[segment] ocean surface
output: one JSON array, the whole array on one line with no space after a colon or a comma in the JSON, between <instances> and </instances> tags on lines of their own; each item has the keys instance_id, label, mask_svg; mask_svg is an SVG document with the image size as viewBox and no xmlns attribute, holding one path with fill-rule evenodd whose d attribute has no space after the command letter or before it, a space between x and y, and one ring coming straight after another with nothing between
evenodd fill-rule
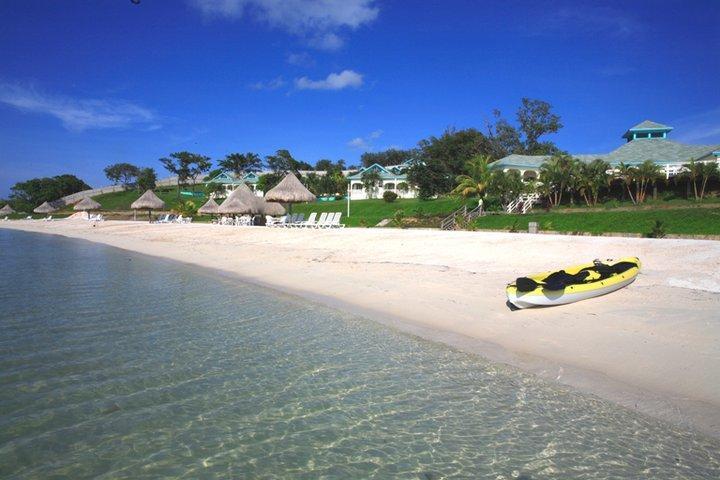
<instances>
[{"instance_id":1,"label":"ocean surface","mask_svg":"<svg viewBox=\"0 0 720 480\"><path fill-rule=\"evenodd\" d=\"M657 479L720 478L720 442L676 428L597 399L459 351L410 336L372 322L199 269L84 241L0 230L0 478L36 479L129 478L387 478L592 479L639 478Z\"/></svg>"}]
</instances>

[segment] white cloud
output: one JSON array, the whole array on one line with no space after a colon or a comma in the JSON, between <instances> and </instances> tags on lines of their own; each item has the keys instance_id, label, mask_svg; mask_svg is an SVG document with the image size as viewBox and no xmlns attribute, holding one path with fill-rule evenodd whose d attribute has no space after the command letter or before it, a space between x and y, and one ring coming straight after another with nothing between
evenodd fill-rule
<instances>
[{"instance_id":1,"label":"white cloud","mask_svg":"<svg viewBox=\"0 0 720 480\"><path fill-rule=\"evenodd\" d=\"M233 19L241 18L245 15L256 17L274 27L283 29L292 34L304 37L312 47L334 51L343 45L343 39L335 32L344 28L354 29L376 19L379 11L374 5L375 0L188 0L190 4L198 9L206 16Z\"/></svg>"},{"instance_id":2,"label":"white cloud","mask_svg":"<svg viewBox=\"0 0 720 480\"><path fill-rule=\"evenodd\" d=\"M301 52L299 53L291 53L288 55L286 60L288 64L300 67L311 67L315 65L315 61L312 56L305 52Z\"/></svg>"},{"instance_id":3,"label":"white cloud","mask_svg":"<svg viewBox=\"0 0 720 480\"><path fill-rule=\"evenodd\" d=\"M359 149L363 150L367 150L371 148L370 147L368 143L361 137L356 137L348 142L348 146Z\"/></svg>"},{"instance_id":4,"label":"white cloud","mask_svg":"<svg viewBox=\"0 0 720 480\"><path fill-rule=\"evenodd\" d=\"M675 120L671 124L674 128L672 134L675 140L682 142L706 144L715 144L720 143L720 107Z\"/></svg>"},{"instance_id":5,"label":"white cloud","mask_svg":"<svg viewBox=\"0 0 720 480\"><path fill-rule=\"evenodd\" d=\"M361 150L368 151L373 149L372 141L380 138L383 134L382 130L379 129L372 132L365 137L358 137L354 138L347 143L348 146L354 148Z\"/></svg>"},{"instance_id":6,"label":"white cloud","mask_svg":"<svg viewBox=\"0 0 720 480\"><path fill-rule=\"evenodd\" d=\"M643 25L634 17L625 10L621 10L601 5L578 5L571 8L549 9L543 14L542 18L536 19L532 25L523 25L523 31L530 36L541 34L559 34L567 35L577 33L588 35L610 35L618 37L625 37L638 34L644 29Z\"/></svg>"},{"instance_id":7,"label":"white cloud","mask_svg":"<svg viewBox=\"0 0 720 480\"><path fill-rule=\"evenodd\" d=\"M381 137L384 132L382 132L384 131L379 129L370 133L368 137L370 139L377 139Z\"/></svg>"},{"instance_id":8,"label":"white cloud","mask_svg":"<svg viewBox=\"0 0 720 480\"><path fill-rule=\"evenodd\" d=\"M256 82L250 85L250 89L261 90L275 90L282 87L286 84L285 80L280 76L269 81L263 82L262 81Z\"/></svg>"},{"instance_id":9,"label":"white cloud","mask_svg":"<svg viewBox=\"0 0 720 480\"><path fill-rule=\"evenodd\" d=\"M363 75L351 70L343 70L342 72L329 74L325 79L317 80L312 80L307 77L303 77L295 79L295 85L298 90L340 90L346 88L357 88L363 85Z\"/></svg>"},{"instance_id":10,"label":"white cloud","mask_svg":"<svg viewBox=\"0 0 720 480\"><path fill-rule=\"evenodd\" d=\"M34 89L16 85L0 83L0 102L11 106L25 112L38 113L52 116L60 120L65 128L75 131L80 131L91 129L124 128L136 127L148 130L156 130L161 128L158 118L152 111L144 107L123 100L107 99L81 99L64 96L45 94Z\"/></svg>"}]
</instances>

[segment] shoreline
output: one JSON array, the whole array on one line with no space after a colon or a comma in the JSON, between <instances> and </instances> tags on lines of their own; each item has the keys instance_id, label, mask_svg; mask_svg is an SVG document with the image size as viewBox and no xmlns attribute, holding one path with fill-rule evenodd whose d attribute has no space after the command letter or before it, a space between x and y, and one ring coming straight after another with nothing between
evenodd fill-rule
<instances>
[{"instance_id":1,"label":"shoreline","mask_svg":"<svg viewBox=\"0 0 720 480\"><path fill-rule=\"evenodd\" d=\"M141 222L106 222L93 228L88 222L62 221L51 222L16 221L0 224L4 228L82 239L218 271L225 275L349 312L423 338L480 355L494 362L504 363L682 427L720 438L720 322L716 319L720 299L720 242L596 237L535 236L505 233L349 229L334 231L235 228L210 225L153 225ZM509 311L504 302L504 284L518 275L588 259L588 251L601 258L636 253L644 262L644 273L630 286L609 296L553 309Z\"/></svg>"}]
</instances>

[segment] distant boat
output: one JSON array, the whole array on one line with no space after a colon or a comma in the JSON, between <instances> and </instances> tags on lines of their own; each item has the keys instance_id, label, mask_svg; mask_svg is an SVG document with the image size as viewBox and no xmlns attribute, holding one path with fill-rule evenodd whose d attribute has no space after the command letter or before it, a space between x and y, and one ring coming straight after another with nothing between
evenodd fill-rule
<instances>
[{"instance_id":1,"label":"distant boat","mask_svg":"<svg viewBox=\"0 0 720 480\"><path fill-rule=\"evenodd\" d=\"M617 290L633 282L640 271L641 263L637 257L626 257L618 260L594 261L590 263L568 267L562 270L541 273L518 278L506 287L508 302L514 306L521 309L538 306L547 306L567 304L603 295Z\"/></svg>"}]
</instances>

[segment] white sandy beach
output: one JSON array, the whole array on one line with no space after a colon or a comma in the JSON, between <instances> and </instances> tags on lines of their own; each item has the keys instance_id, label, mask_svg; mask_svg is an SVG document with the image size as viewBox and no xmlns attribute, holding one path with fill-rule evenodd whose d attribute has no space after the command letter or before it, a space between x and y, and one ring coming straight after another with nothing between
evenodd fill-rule
<instances>
[{"instance_id":1,"label":"white sandy beach","mask_svg":"<svg viewBox=\"0 0 720 480\"><path fill-rule=\"evenodd\" d=\"M480 353L491 360L508 363L550 379L579 388L637 410L717 437L720 432L720 241L664 240L391 229L349 229L328 231L229 227L209 225L153 225L141 222L108 221L93 227L87 221L10 221L0 223L0 227L74 237L214 269L380 321L424 337ZM611 295L570 305L545 309L510 311L505 303L504 285L518 276L599 258L630 256L640 256L644 268L636 283Z\"/></svg>"}]
</instances>

